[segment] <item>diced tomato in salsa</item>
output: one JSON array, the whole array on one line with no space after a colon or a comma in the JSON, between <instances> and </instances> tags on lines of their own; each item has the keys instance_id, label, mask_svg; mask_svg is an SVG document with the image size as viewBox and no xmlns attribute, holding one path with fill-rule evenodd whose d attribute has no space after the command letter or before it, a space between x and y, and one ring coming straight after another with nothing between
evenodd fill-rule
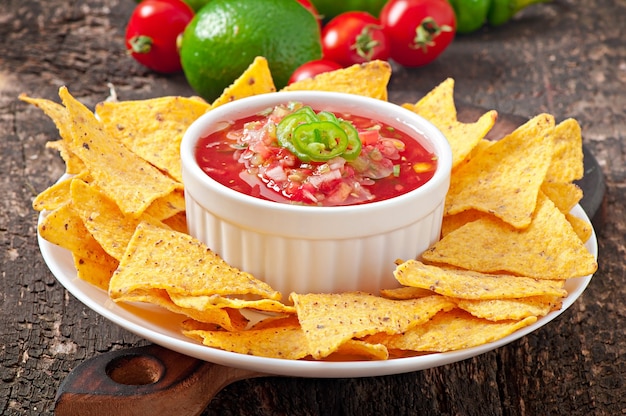
<instances>
[{"instance_id":1,"label":"diced tomato in salsa","mask_svg":"<svg viewBox=\"0 0 626 416\"><path fill-rule=\"evenodd\" d=\"M338 155L324 162L303 162L287 148L281 147L276 136L277 126L284 117L302 107L302 103L290 103L270 109L265 113L235 121L226 127L201 139L196 150L196 157L201 168L212 178L220 183L237 191L260 198L281 202L310 205L329 206L352 205L384 200L406 193L417 188L433 177L437 164L436 156L407 134L375 120L350 114L334 113L339 120L350 122L357 130L361 144L361 152L356 159L349 161Z\"/></svg>"}]
</instances>

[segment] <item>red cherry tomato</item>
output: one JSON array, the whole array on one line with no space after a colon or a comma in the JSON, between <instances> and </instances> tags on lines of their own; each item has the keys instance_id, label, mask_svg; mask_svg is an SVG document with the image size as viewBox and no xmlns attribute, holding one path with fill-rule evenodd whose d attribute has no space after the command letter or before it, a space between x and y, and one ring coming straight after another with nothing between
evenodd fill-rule
<instances>
[{"instance_id":1,"label":"red cherry tomato","mask_svg":"<svg viewBox=\"0 0 626 416\"><path fill-rule=\"evenodd\" d=\"M385 60L389 59L389 45L387 37L379 20L367 12L357 11L351 11L340 14L328 22L322 30L322 48L324 58L335 61L344 66L371 61L376 59Z\"/></svg>"},{"instance_id":2,"label":"red cherry tomato","mask_svg":"<svg viewBox=\"0 0 626 416\"><path fill-rule=\"evenodd\" d=\"M126 48L133 58L143 65L157 72L166 73L179 72L182 68L177 43L178 36L182 33L187 25L193 18L194 12L183 0L144 0L136 6L129 20L126 30Z\"/></svg>"},{"instance_id":3,"label":"red cherry tomato","mask_svg":"<svg viewBox=\"0 0 626 416\"><path fill-rule=\"evenodd\" d=\"M340 64L333 61L328 60L324 59L310 61L302 65L295 70L289 79L288 84L291 84L297 81L300 81L305 79L312 78L321 73L328 72L343 68Z\"/></svg>"},{"instance_id":4,"label":"red cherry tomato","mask_svg":"<svg viewBox=\"0 0 626 416\"><path fill-rule=\"evenodd\" d=\"M322 26L322 17L318 12L316 8L313 3L309 0L296 0L313 14L318 22L319 25Z\"/></svg>"},{"instance_id":5,"label":"red cherry tomato","mask_svg":"<svg viewBox=\"0 0 626 416\"><path fill-rule=\"evenodd\" d=\"M456 32L456 20L454 11L448 0L391 0L381 9L380 20L388 37L391 46L390 51L391 58L403 66L414 67L426 65L436 59L448 46L452 41Z\"/></svg>"}]
</instances>

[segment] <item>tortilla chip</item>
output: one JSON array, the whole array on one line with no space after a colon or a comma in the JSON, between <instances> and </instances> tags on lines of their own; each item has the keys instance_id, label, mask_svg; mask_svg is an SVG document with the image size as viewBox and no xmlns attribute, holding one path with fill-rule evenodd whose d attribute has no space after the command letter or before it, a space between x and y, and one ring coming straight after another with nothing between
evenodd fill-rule
<instances>
[{"instance_id":1,"label":"tortilla chip","mask_svg":"<svg viewBox=\"0 0 626 416\"><path fill-rule=\"evenodd\" d=\"M253 300L230 298L217 295L193 296L189 296L182 294L171 292L170 295L171 300L177 305L184 308L200 310L200 311L217 307L223 308L225 307L235 309L253 309L266 312L279 313L295 314L295 307L287 305L273 299L261 299Z\"/></svg>"},{"instance_id":2,"label":"tortilla chip","mask_svg":"<svg viewBox=\"0 0 626 416\"><path fill-rule=\"evenodd\" d=\"M482 218L488 218L486 217L496 218L491 215L474 209L470 209L453 215L447 215L443 217L441 235L445 236L451 232L470 222L472 222Z\"/></svg>"},{"instance_id":3,"label":"tortilla chip","mask_svg":"<svg viewBox=\"0 0 626 416\"><path fill-rule=\"evenodd\" d=\"M317 359L324 358L337 351L339 347L350 339L359 338L379 332L390 333L399 333L424 322L438 312L453 307L452 303L439 296L432 296L416 299L401 301L387 299L360 292L334 294L300 294L292 293L290 297L296 308L297 314L313 357Z\"/></svg>"},{"instance_id":4,"label":"tortilla chip","mask_svg":"<svg viewBox=\"0 0 626 416\"><path fill-rule=\"evenodd\" d=\"M309 355L309 350L305 335L300 327L292 326L252 330L235 332L196 330L182 330L185 335L201 341L204 345L242 354L294 360L305 358Z\"/></svg>"},{"instance_id":5,"label":"tortilla chip","mask_svg":"<svg viewBox=\"0 0 626 416\"><path fill-rule=\"evenodd\" d=\"M70 151L68 145L72 140L70 117L66 108L60 104L50 100L30 97L25 94L20 94L19 99L35 106L42 110L54 123L60 134L61 140L48 142L45 146L57 150L64 161L66 165L66 173L71 174L75 174L80 172L84 169L84 165L80 159Z\"/></svg>"},{"instance_id":6,"label":"tortilla chip","mask_svg":"<svg viewBox=\"0 0 626 416\"><path fill-rule=\"evenodd\" d=\"M184 192L181 190L177 190L158 198L152 202L145 212L148 215L159 220L164 220L172 217L185 211L185 205Z\"/></svg>"},{"instance_id":7,"label":"tortilla chip","mask_svg":"<svg viewBox=\"0 0 626 416\"><path fill-rule=\"evenodd\" d=\"M465 349L495 341L505 337L520 329L532 324L537 321L537 317L528 317L519 321L512 320L495 322L475 317L466 312L458 309L447 312L441 312L426 323L415 327L402 334L394 335L387 335L381 334L367 339L371 342L379 342L386 345L388 349L407 350L425 352L442 352Z\"/></svg>"},{"instance_id":8,"label":"tortilla chip","mask_svg":"<svg viewBox=\"0 0 626 416\"><path fill-rule=\"evenodd\" d=\"M126 294L122 298L113 300L128 302L139 302L157 305L165 309L177 314L183 315L196 321L220 327L230 331L240 331L245 329L249 322L247 318L241 314L239 310L228 308L221 308L217 307L200 310L181 307L172 302L166 290L148 290L146 291L137 291L132 293Z\"/></svg>"},{"instance_id":9,"label":"tortilla chip","mask_svg":"<svg viewBox=\"0 0 626 416\"><path fill-rule=\"evenodd\" d=\"M180 144L184 133L192 122L210 109L210 105L203 101L193 98L174 96L166 96L157 98L133 101L101 102L96 107L96 113L108 134L121 142L129 149L143 159L169 175L178 182L182 182L182 171L180 159Z\"/></svg>"},{"instance_id":10,"label":"tortilla chip","mask_svg":"<svg viewBox=\"0 0 626 416\"><path fill-rule=\"evenodd\" d=\"M182 185L169 178L153 166L130 151L122 144L108 135L103 126L87 108L73 97L66 88L62 87L59 93L70 114L73 140L71 149L84 162L97 185L117 204L124 213L138 217L156 199L170 193L176 189L182 189Z\"/></svg>"},{"instance_id":11,"label":"tortilla chip","mask_svg":"<svg viewBox=\"0 0 626 416\"><path fill-rule=\"evenodd\" d=\"M148 221L156 225L162 225L158 220L151 218L145 214L138 218L123 214L115 203L106 196L94 185L90 185L78 179L74 179L71 184L72 207L82 220L84 225L107 253L119 261L123 258L127 246L138 224L142 221Z\"/></svg>"},{"instance_id":12,"label":"tortilla chip","mask_svg":"<svg viewBox=\"0 0 626 416\"><path fill-rule=\"evenodd\" d=\"M428 289L405 286L400 288L388 289L381 289L381 296L388 299L402 300L413 299L434 295L435 293Z\"/></svg>"},{"instance_id":13,"label":"tortilla chip","mask_svg":"<svg viewBox=\"0 0 626 416\"><path fill-rule=\"evenodd\" d=\"M153 290L165 290L173 294L182 294L188 296L204 296L219 295L223 296L254 295L264 298L280 300L280 294L265 283L244 272L230 266L201 242L188 235L142 222L137 227L119 267L111 279L109 293L112 299L118 300L135 292L143 292Z\"/></svg>"},{"instance_id":14,"label":"tortilla chip","mask_svg":"<svg viewBox=\"0 0 626 416\"><path fill-rule=\"evenodd\" d=\"M215 108L226 103L237 100L242 98L277 91L269 68L267 59L258 55L248 68L228 87L224 91L221 96L216 99L210 107Z\"/></svg>"},{"instance_id":15,"label":"tortilla chip","mask_svg":"<svg viewBox=\"0 0 626 416\"><path fill-rule=\"evenodd\" d=\"M363 64L357 64L344 68L319 74L313 78L303 80L295 82L283 88L281 91L310 90L340 92L348 93L370 97L386 101L388 97L387 85L391 76L391 67L387 61L374 60Z\"/></svg>"},{"instance_id":16,"label":"tortilla chip","mask_svg":"<svg viewBox=\"0 0 626 416\"><path fill-rule=\"evenodd\" d=\"M546 113L535 117L509 135L491 145L457 170L451 179L450 189L446 199L445 215L452 215L469 209L473 209L492 214L517 228L523 228L529 225L534 211L540 186L544 181L545 175L552 158L552 144L551 135L554 123L554 118Z\"/></svg>"},{"instance_id":17,"label":"tortilla chip","mask_svg":"<svg viewBox=\"0 0 626 416\"><path fill-rule=\"evenodd\" d=\"M582 141L582 135L580 126L576 120L570 118L556 125L553 135L554 147L553 158L549 168L546 174L546 180L556 182L571 182L582 178L584 173L584 160Z\"/></svg>"},{"instance_id":18,"label":"tortilla chip","mask_svg":"<svg viewBox=\"0 0 626 416\"><path fill-rule=\"evenodd\" d=\"M72 256L77 275L78 278L87 282L107 292L110 279L117 267L119 263L114 259L107 256L108 262L104 263L99 262L95 262L89 259L81 258L74 254Z\"/></svg>"},{"instance_id":19,"label":"tortilla chip","mask_svg":"<svg viewBox=\"0 0 626 416\"><path fill-rule=\"evenodd\" d=\"M559 210L565 214L569 212L579 203L583 196L583 191L579 186L571 182L567 183L547 181L541 185L541 190L556 206Z\"/></svg>"},{"instance_id":20,"label":"tortilla chip","mask_svg":"<svg viewBox=\"0 0 626 416\"><path fill-rule=\"evenodd\" d=\"M579 238L583 243L587 242L593 234L593 228L591 224L586 220L575 216L569 213L566 213L565 216L568 221L571 225L574 231Z\"/></svg>"},{"instance_id":21,"label":"tortilla chip","mask_svg":"<svg viewBox=\"0 0 626 416\"><path fill-rule=\"evenodd\" d=\"M476 146L480 143L495 124L497 117L497 113L494 109L484 113L475 123L465 123L457 121L457 112L453 96L454 82L453 78L448 78L432 90L414 105L410 104L403 104L404 107L427 119L439 129L447 139L451 147L453 158L452 165L453 169L464 161Z\"/></svg>"},{"instance_id":22,"label":"tortilla chip","mask_svg":"<svg viewBox=\"0 0 626 416\"><path fill-rule=\"evenodd\" d=\"M171 217L162 220L162 223L174 230L183 233L188 234L187 222L186 217L186 212L182 212L178 213Z\"/></svg>"},{"instance_id":23,"label":"tortilla chip","mask_svg":"<svg viewBox=\"0 0 626 416\"><path fill-rule=\"evenodd\" d=\"M550 312L561 308L562 302L560 297L552 296L538 296L515 299L471 300L467 299L459 299L455 302L459 308L464 310L476 317L493 321L514 320L520 320L532 316L538 317L547 315Z\"/></svg>"},{"instance_id":24,"label":"tortilla chip","mask_svg":"<svg viewBox=\"0 0 626 416\"><path fill-rule=\"evenodd\" d=\"M402 285L431 290L438 294L452 298L489 300L490 299L511 299L545 295L561 297L567 296L567 292L564 288L564 280L548 280L502 274L487 274L470 270L454 269L425 264L417 260L408 260L396 268L393 274Z\"/></svg>"},{"instance_id":25,"label":"tortilla chip","mask_svg":"<svg viewBox=\"0 0 626 416\"><path fill-rule=\"evenodd\" d=\"M467 224L448 234L424 252L421 257L429 262L445 264L486 273L507 272L513 274L543 279L555 279L560 280L592 274L597 270L596 260L580 240L565 217L545 195L539 194L537 210L530 225L526 229L518 230L492 218L484 218Z\"/></svg>"},{"instance_id":26,"label":"tortilla chip","mask_svg":"<svg viewBox=\"0 0 626 416\"><path fill-rule=\"evenodd\" d=\"M111 264L112 258L103 249L99 243L93 238L79 216L69 203L61 206L55 210L48 213L44 216L38 226L39 235L43 238L51 243L67 249L78 257L84 259L101 264Z\"/></svg>"}]
</instances>

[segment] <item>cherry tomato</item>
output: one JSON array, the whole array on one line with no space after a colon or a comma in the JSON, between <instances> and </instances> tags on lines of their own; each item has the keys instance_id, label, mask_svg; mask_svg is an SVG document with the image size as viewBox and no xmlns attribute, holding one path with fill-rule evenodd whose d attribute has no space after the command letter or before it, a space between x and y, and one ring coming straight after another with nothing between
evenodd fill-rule
<instances>
[{"instance_id":1,"label":"cherry tomato","mask_svg":"<svg viewBox=\"0 0 626 416\"><path fill-rule=\"evenodd\" d=\"M337 62L344 66L371 61L376 59L385 60L389 59L389 45L387 37L379 20L367 12L357 11L343 13L330 20L324 27L322 31L322 49L324 58Z\"/></svg>"},{"instance_id":2,"label":"cherry tomato","mask_svg":"<svg viewBox=\"0 0 626 416\"><path fill-rule=\"evenodd\" d=\"M436 59L448 46L452 41L456 32L456 20L454 11L448 0L391 0L381 9L380 19L390 43L390 57L402 66L413 67L426 65Z\"/></svg>"},{"instance_id":3,"label":"cherry tomato","mask_svg":"<svg viewBox=\"0 0 626 416\"><path fill-rule=\"evenodd\" d=\"M325 59L316 60L310 61L302 65L295 70L289 79L288 84L291 84L297 81L300 81L305 79L312 78L321 73L328 72L342 68L341 64Z\"/></svg>"},{"instance_id":4,"label":"cherry tomato","mask_svg":"<svg viewBox=\"0 0 626 416\"><path fill-rule=\"evenodd\" d=\"M322 24L322 17L318 12L314 4L309 0L296 0L314 15L320 26L321 28Z\"/></svg>"},{"instance_id":5,"label":"cherry tomato","mask_svg":"<svg viewBox=\"0 0 626 416\"><path fill-rule=\"evenodd\" d=\"M190 6L181 0L144 0L136 6L129 20L126 30L126 48L133 58L143 65L155 71L163 73L173 73L182 70L177 43L178 36L183 32L188 23L192 20L194 13Z\"/></svg>"}]
</instances>

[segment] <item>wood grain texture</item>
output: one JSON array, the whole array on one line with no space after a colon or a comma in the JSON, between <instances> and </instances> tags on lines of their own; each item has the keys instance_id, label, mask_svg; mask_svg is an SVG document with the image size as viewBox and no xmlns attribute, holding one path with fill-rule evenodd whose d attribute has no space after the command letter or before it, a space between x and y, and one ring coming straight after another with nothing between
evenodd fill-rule
<instances>
[{"instance_id":1,"label":"wood grain texture","mask_svg":"<svg viewBox=\"0 0 626 416\"><path fill-rule=\"evenodd\" d=\"M395 102L413 102L448 76L456 79L455 93L458 100L526 118L543 111L553 113L559 121L572 116L581 122L586 145L597 159L606 179L605 220L598 232L600 251L599 269L585 293L567 312L545 327L502 348L468 360L425 371L383 377L348 379L310 379L271 377L239 381L224 388L201 414L206 415L415 415L614 415L626 412L626 344L624 304L626 297L625 273L626 193L625 144L626 109L626 2L603 0L557 0L527 10L505 26L459 37L433 65L409 70L395 67L390 86L390 99ZM58 136L55 127L40 111L16 100L20 92L56 100L58 88L65 83L80 100L91 106L109 95L108 82L114 85L121 99L145 98L167 94L192 94L181 75L164 77L151 73L126 57L123 47L124 26L135 3L131 0L4 0L0 2L0 178L1 191L0 206L0 415L52 415L56 391L69 372L87 359L106 352L146 345L145 341L111 323L83 306L57 283L40 256L35 235L37 215L31 208L32 198L59 177L64 167L55 153L44 148L44 143Z\"/></svg>"}]
</instances>

